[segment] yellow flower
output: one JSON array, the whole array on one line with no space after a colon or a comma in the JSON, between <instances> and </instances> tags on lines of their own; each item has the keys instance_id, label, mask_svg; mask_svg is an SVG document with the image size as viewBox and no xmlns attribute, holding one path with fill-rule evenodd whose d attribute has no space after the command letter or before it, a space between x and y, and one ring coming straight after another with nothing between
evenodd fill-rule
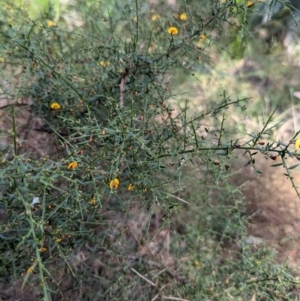
<instances>
[{"instance_id":1,"label":"yellow flower","mask_svg":"<svg viewBox=\"0 0 300 301\"><path fill-rule=\"evenodd\" d=\"M206 34L201 34L199 40L201 42L203 42L206 38Z\"/></svg>"},{"instance_id":2,"label":"yellow flower","mask_svg":"<svg viewBox=\"0 0 300 301\"><path fill-rule=\"evenodd\" d=\"M54 102L50 104L50 108L53 110L57 110L61 109L61 107L59 103L55 102Z\"/></svg>"},{"instance_id":3,"label":"yellow flower","mask_svg":"<svg viewBox=\"0 0 300 301\"><path fill-rule=\"evenodd\" d=\"M159 14L156 14L152 15L152 19L151 17L152 21L158 20L157 19L161 16Z\"/></svg>"},{"instance_id":4,"label":"yellow flower","mask_svg":"<svg viewBox=\"0 0 300 301\"><path fill-rule=\"evenodd\" d=\"M95 205L97 202L96 198L94 198L89 201L89 202L91 205Z\"/></svg>"},{"instance_id":5,"label":"yellow flower","mask_svg":"<svg viewBox=\"0 0 300 301\"><path fill-rule=\"evenodd\" d=\"M297 138L295 142L295 147L297 151L300 147L300 138Z\"/></svg>"},{"instance_id":6,"label":"yellow flower","mask_svg":"<svg viewBox=\"0 0 300 301\"><path fill-rule=\"evenodd\" d=\"M195 260L194 263L195 268L200 268L200 264L198 260Z\"/></svg>"},{"instance_id":7,"label":"yellow flower","mask_svg":"<svg viewBox=\"0 0 300 301\"><path fill-rule=\"evenodd\" d=\"M178 34L178 29L175 27L169 27L168 29L168 33L171 35L175 35Z\"/></svg>"},{"instance_id":8,"label":"yellow flower","mask_svg":"<svg viewBox=\"0 0 300 301\"><path fill-rule=\"evenodd\" d=\"M48 20L47 22L47 26L50 27L56 26L55 25L55 24L52 20Z\"/></svg>"},{"instance_id":9,"label":"yellow flower","mask_svg":"<svg viewBox=\"0 0 300 301\"><path fill-rule=\"evenodd\" d=\"M78 165L78 163L74 161L70 163L69 162L68 169L75 169Z\"/></svg>"},{"instance_id":10,"label":"yellow flower","mask_svg":"<svg viewBox=\"0 0 300 301\"><path fill-rule=\"evenodd\" d=\"M133 191L134 190L134 186L131 182L128 186L128 191Z\"/></svg>"},{"instance_id":11,"label":"yellow flower","mask_svg":"<svg viewBox=\"0 0 300 301\"><path fill-rule=\"evenodd\" d=\"M186 13L181 13L179 17L181 19L179 20L186 21L187 20L187 16Z\"/></svg>"},{"instance_id":12,"label":"yellow flower","mask_svg":"<svg viewBox=\"0 0 300 301\"><path fill-rule=\"evenodd\" d=\"M29 267L27 271L27 274L31 274L33 272L34 268L35 267Z\"/></svg>"},{"instance_id":13,"label":"yellow flower","mask_svg":"<svg viewBox=\"0 0 300 301\"><path fill-rule=\"evenodd\" d=\"M56 241L58 243L59 243L63 240L61 238L57 238Z\"/></svg>"},{"instance_id":14,"label":"yellow flower","mask_svg":"<svg viewBox=\"0 0 300 301\"><path fill-rule=\"evenodd\" d=\"M254 2L253 1L249 1L248 0L247 5L248 8L254 5Z\"/></svg>"},{"instance_id":15,"label":"yellow flower","mask_svg":"<svg viewBox=\"0 0 300 301\"><path fill-rule=\"evenodd\" d=\"M110 64L110 62L108 61L106 62L101 60L100 62L99 60L99 65L103 67L109 66Z\"/></svg>"},{"instance_id":16,"label":"yellow flower","mask_svg":"<svg viewBox=\"0 0 300 301\"><path fill-rule=\"evenodd\" d=\"M119 180L116 178L114 178L114 179L110 181L109 186L111 189L117 189L119 185Z\"/></svg>"},{"instance_id":17,"label":"yellow flower","mask_svg":"<svg viewBox=\"0 0 300 301\"><path fill-rule=\"evenodd\" d=\"M45 252L47 249L43 247L42 247L38 250L42 253Z\"/></svg>"}]
</instances>

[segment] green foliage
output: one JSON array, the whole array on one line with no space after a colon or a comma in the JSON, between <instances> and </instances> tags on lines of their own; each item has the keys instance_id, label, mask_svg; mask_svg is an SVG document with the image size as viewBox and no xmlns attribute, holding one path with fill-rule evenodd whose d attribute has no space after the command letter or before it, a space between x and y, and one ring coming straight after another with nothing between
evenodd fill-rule
<instances>
[{"instance_id":1,"label":"green foliage","mask_svg":"<svg viewBox=\"0 0 300 301\"><path fill-rule=\"evenodd\" d=\"M171 82L175 73L183 81L193 80L200 84L196 77L212 64L206 55L215 48L226 49L228 39L233 46L230 52L235 55L244 41L231 39L237 32L242 38L247 28L247 3L232 1L217 3L207 1L206 5L191 1L175 6L165 3L153 5L136 1L78 1L64 9L76 14L76 22L66 13L57 18L55 11L48 10L41 18L33 20L17 5L5 3L7 10L13 10L13 16L4 12L1 26L3 77L7 81L0 83L3 95L12 99L31 99L29 108L33 115L43 119L43 126L38 130L47 132L55 142L46 156L36 159L20 149L17 102L11 103L6 114L12 118L11 144L5 145L1 153L0 190L2 222L0 226L1 282L13 284L21 279L22 286L34 285L43 300L72 300L76 297L86 300L153 300L167 296L190 299L228 300L228 295L240 300L254 296L268 300L286 300L296 285L290 269L275 263L273 254L267 249L247 246L245 242L247 220L244 215L244 201L239 190L230 184L230 167L228 160L242 150L249 159L248 164L255 168L255 156L257 152L269 158L280 157L290 180L299 194L286 162L286 157L294 158L294 153L282 142L260 145L260 140L271 135L273 113L260 132L250 133L250 138L241 144L235 136L239 134L228 121L231 112L245 113L247 98L233 100L224 92L219 99L208 103L200 112L190 113L188 100ZM173 229L180 218L186 221L182 235ZM159 213L161 219L153 234L153 220ZM239 18L239 27L230 23L230 18ZM172 26L180 32L173 35L167 31ZM230 35L219 35L229 27ZM173 231L172 241L168 242Z\"/></svg>"}]
</instances>

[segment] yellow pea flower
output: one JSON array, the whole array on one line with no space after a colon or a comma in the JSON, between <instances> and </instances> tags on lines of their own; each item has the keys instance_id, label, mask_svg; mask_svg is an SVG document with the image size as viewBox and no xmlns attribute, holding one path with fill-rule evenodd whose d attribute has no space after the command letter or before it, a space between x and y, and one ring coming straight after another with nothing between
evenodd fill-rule
<instances>
[{"instance_id":1,"label":"yellow pea flower","mask_svg":"<svg viewBox=\"0 0 300 301\"><path fill-rule=\"evenodd\" d=\"M134 190L134 186L131 182L128 186L128 191L133 191Z\"/></svg>"},{"instance_id":2,"label":"yellow pea flower","mask_svg":"<svg viewBox=\"0 0 300 301\"><path fill-rule=\"evenodd\" d=\"M119 180L116 178L114 178L114 179L110 181L109 186L111 189L117 189L119 185Z\"/></svg>"},{"instance_id":3,"label":"yellow pea flower","mask_svg":"<svg viewBox=\"0 0 300 301\"><path fill-rule=\"evenodd\" d=\"M300 147L300 138L297 138L295 142L295 147L297 151Z\"/></svg>"},{"instance_id":4,"label":"yellow pea flower","mask_svg":"<svg viewBox=\"0 0 300 301\"><path fill-rule=\"evenodd\" d=\"M178 29L175 27L173 26L168 28L168 32L170 35L174 35L178 34Z\"/></svg>"},{"instance_id":5,"label":"yellow pea flower","mask_svg":"<svg viewBox=\"0 0 300 301\"><path fill-rule=\"evenodd\" d=\"M194 267L196 268L200 268L200 262L197 260L195 260L194 263Z\"/></svg>"},{"instance_id":6,"label":"yellow pea flower","mask_svg":"<svg viewBox=\"0 0 300 301\"><path fill-rule=\"evenodd\" d=\"M207 37L206 34L201 34L199 38L199 42L203 42L206 38Z\"/></svg>"},{"instance_id":7,"label":"yellow pea flower","mask_svg":"<svg viewBox=\"0 0 300 301\"><path fill-rule=\"evenodd\" d=\"M96 205L97 202L96 198L91 199L89 202L91 205Z\"/></svg>"},{"instance_id":8,"label":"yellow pea flower","mask_svg":"<svg viewBox=\"0 0 300 301\"><path fill-rule=\"evenodd\" d=\"M179 17L180 20L185 21L187 20L187 16L186 13L181 13Z\"/></svg>"},{"instance_id":9,"label":"yellow pea flower","mask_svg":"<svg viewBox=\"0 0 300 301\"><path fill-rule=\"evenodd\" d=\"M75 169L78 165L78 163L74 161L72 162L70 162L68 166L68 169Z\"/></svg>"},{"instance_id":10,"label":"yellow pea flower","mask_svg":"<svg viewBox=\"0 0 300 301\"><path fill-rule=\"evenodd\" d=\"M61 105L59 103L55 102L54 102L50 104L50 108L53 110L60 110L61 109Z\"/></svg>"},{"instance_id":11,"label":"yellow pea flower","mask_svg":"<svg viewBox=\"0 0 300 301\"><path fill-rule=\"evenodd\" d=\"M34 270L34 267L29 267L27 271L27 274L31 274Z\"/></svg>"},{"instance_id":12,"label":"yellow pea flower","mask_svg":"<svg viewBox=\"0 0 300 301\"><path fill-rule=\"evenodd\" d=\"M56 26L55 25L55 24L52 20L48 20L47 22L47 26L50 27Z\"/></svg>"},{"instance_id":13,"label":"yellow pea flower","mask_svg":"<svg viewBox=\"0 0 300 301\"><path fill-rule=\"evenodd\" d=\"M154 21L158 19L160 17L159 14L156 14L152 15L152 16L151 20Z\"/></svg>"}]
</instances>

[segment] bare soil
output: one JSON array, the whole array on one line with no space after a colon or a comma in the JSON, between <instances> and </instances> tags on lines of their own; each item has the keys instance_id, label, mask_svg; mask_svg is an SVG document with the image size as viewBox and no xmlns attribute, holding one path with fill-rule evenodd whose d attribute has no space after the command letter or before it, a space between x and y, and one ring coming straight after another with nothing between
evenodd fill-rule
<instances>
[{"instance_id":1,"label":"bare soil","mask_svg":"<svg viewBox=\"0 0 300 301\"><path fill-rule=\"evenodd\" d=\"M275 162L260 155L256 160L256 168L264 173L256 176L252 167L248 166L244 168L239 176L234 178L233 181L236 185L243 185L243 192L247 205L247 214L251 223L248 229L249 236L260 238L267 244L275 248L278 253L278 260L281 262L286 262L291 266L296 268L296 272L300 274L299 266L300 244L300 201L290 181L284 174L286 171L282 166L276 167L271 167ZM300 184L300 173L298 169L295 169L290 171L294 178L295 184ZM297 164L297 159L288 159L289 166Z\"/></svg>"}]
</instances>

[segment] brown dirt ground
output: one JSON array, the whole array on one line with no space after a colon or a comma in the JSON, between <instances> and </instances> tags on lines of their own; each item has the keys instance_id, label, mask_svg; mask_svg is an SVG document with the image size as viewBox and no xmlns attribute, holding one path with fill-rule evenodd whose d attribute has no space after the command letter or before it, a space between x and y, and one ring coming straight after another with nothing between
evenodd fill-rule
<instances>
[{"instance_id":1,"label":"brown dirt ground","mask_svg":"<svg viewBox=\"0 0 300 301\"><path fill-rule=\"evenodd\" d=\"M55 135L52 134L43 130L44 123L42 119L33 116L28 106L20 104L15 106L15 112L16 120L15 120L17 132L17 150L19 155L26 153L28 158L35 159L45 158L47 156L55 158L60 154L62 150ZM9 145L13 143L13 121L10 107L2 108L5 103L2 99L0 102L0 149L4 149ZM12 155L8 153L7 156Z\"/></svg>"},{"instance_id":2,"label":"brown dirt ground","mask_svg":"<svg viewBox=\"0 0 300 301\"><path fill-rule=\"evenodd\" d=\"M247 213L250 217L250 225L247 234L260 238L269 245L273 246L278 253L278 260L281 262L287 261L289 265L296 268L296 272L300 274L299 264L300 246L300 201L289 179L284 175L285 170L282 166L276 167L271 167L275 162L260 155L256 159L256 168L264 173L257 176L251 166L246 166L238 177L234 177L233 182L237 185L243 185L243 192L247 205ZM290 171L294 178L295 184L300 187L300 174L298 169L295 169ZM287 160L288 166L294 165L298 163L296 159L291 158Z\"/></svg>"}]
</instances>

